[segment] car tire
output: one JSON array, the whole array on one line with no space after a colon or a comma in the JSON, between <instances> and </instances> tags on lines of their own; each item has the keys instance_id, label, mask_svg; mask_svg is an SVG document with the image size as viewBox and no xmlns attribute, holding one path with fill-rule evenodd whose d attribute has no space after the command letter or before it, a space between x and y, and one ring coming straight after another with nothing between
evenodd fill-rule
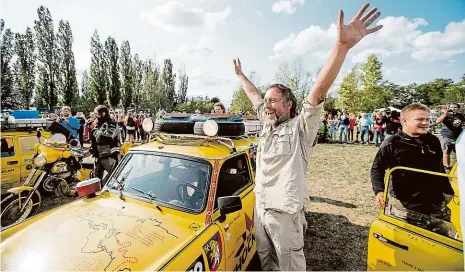
<instances>
[{"instance_id":1,"label":"car tire","mask_svg":"<svg viewBox=\"0 0 465 272\"><path fill-rule=\"evenodd\" d=\"M161 119L154 122L154 131L157 132L161 132L179 134L192 134L194 129L194 122L189 120L190 121L178 120L165 120Z\"/></svg>"},{"instance_id":2,"label":"car tire","mask_svg":"<svg viewBox=\"0 0 465 272\"><path fill-rule=\"evenodd\" d=\"M220 136L239 136L244 135L245 131L245 127L244 123L240 122L217 122L218 126L218 131L217 135ZM194 126L194 134L198 135L202 135L204 136L205 134L203 130L203 126L205 122L196 122Z\"/></svg>"}]
</instances>

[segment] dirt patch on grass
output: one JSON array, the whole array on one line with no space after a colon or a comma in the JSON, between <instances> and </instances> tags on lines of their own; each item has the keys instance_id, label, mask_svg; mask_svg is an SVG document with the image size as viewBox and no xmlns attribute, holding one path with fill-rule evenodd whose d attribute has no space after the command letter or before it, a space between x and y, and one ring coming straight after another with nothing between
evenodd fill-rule
<instances>
[{"instance_id":1,"label":"dirt patch on grass","mask_svg":"<svg viewBox=\"0 0 465 272\"><path fill-rule=\"evenodd\" d=\"M308 176L308 181L311 198L311 202L308 208L307 219L309 227L305 239L305 253L307 260L307 270L366 270L367 242L370 224L376 217L378 213L374 205L374 197L370 180L370 171L372 162L377 150L374 146L327 144L317 145L311 157Z\"/></svg>"}]
</instances>

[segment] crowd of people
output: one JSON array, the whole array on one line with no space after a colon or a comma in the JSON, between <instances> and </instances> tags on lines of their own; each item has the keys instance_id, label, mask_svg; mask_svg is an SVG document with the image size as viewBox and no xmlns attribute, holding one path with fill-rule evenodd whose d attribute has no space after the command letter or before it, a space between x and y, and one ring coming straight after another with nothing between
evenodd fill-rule
<instances>
[{"instance_id":1,"label":"crowd of people","mask_svg":"<svg viewBox=\"0 0 465 272\"><path fill-rule=\"evenodd\" d=\"M345 110L336 114L328 113L323 114L320 121L323 128L324 137L330 142L337 143L356 143L367 144L374 143L377 147L386 139L398 132L401 127L399 113L395 110L391 111L388 109L383 111L375 111L372 113L368 113L362 112L356 115L353 113L349 113Z\"/></svg>"}]
</instances>

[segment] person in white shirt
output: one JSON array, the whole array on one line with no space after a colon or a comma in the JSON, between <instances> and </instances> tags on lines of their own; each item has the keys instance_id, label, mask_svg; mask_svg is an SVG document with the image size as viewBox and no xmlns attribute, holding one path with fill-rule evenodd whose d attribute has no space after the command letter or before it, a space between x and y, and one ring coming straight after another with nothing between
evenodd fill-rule
<instances>
[{"instance_id":1,"label":"person in white shirt","mask_svg":"<svg viewBox=\"0 0 465 272\"><path fill-rule=\"evenodd\" d=\"M305 209L309 203L309 197L305 177L312 147L318 128L318 121L323 110L323 102L329 89L335 80L350 49L361 41L363 37L382 28L381 24L373 28L368 28L380 15L376 8L364 15L369 5L365 4L354 18L348 24L344 25L344 12L340 10L337 28L337 41L330 53L328 61L321 70L313 88L303 102L302 109L298 114L296 99L290 88L280 84L274 84L269 87L263 100L260 92L243 73L239 59L234 60L235 72L240 79L244 90L254 106L260 121L264 123L257 153L256 186L254 190L256 198L254 225L258 253L263 270L280 270L284 271L295 270L306 270L306 262L303 250L304 244L304 235L307 225L305 217Z\"/></svg>"}]
</instances>

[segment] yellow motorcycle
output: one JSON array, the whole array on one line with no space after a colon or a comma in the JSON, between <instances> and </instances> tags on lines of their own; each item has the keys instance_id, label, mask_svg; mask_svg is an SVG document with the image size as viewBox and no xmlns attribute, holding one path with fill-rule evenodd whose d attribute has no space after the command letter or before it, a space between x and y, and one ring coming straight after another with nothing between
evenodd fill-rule
<instances>
[{"instance_id":1,"label":"yellow motorcycle","mask_svg":"<svg viewBox=\"0 0 465 272\"><path fill-rule=\"evenodd\" d=\"M41 203L41 192L46 194L50 191L61 197L71 198L76 196L76 186L78 182L89 179L93 166L92 164L80 164L85 155L82 148L77 147L78 143L76 140L71 140L68 144L64 135L58 133L53 135L42 143L38 143L34 147L36 154L33 158L33 164L34 168L25 181L22 186L10 189L7 196L1 200L1 216L0 214L1 227L8 226L22 221L36 213ZM40 140L41 134L39 130L37 134Z\"/></svg>"}]
</instances>

